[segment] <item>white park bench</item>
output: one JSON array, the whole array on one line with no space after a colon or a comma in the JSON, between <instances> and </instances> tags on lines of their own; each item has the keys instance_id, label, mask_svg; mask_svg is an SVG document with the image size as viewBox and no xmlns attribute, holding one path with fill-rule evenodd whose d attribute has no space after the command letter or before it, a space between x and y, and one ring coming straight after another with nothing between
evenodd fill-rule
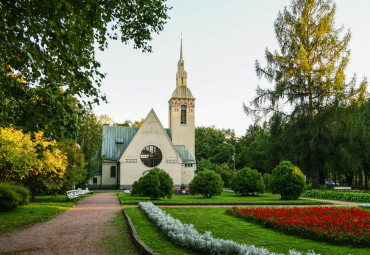
<instances>
[{"instance_id":1,"label":"white park bench","mask_svg":"<svg viewBox=\"0 0 370 255\"><path fill-rule=\"evenodd\" d=\"M91 193L87 187L85 190L83 190L80 188L76 190L72 190L66 191L67 198L70 199L78 199L76 198L81 197L89 193Z\"/></svg>"},{"instance_id":2,"label":"white park bench","mask_svg":"<svg viewBox=\"0 0 370 255\"><path fill-rule=\"evenodd\" d=\"M351 187L342 187L336 186L335 185L334 190L352 190Z\"/></svg>"}]
</instances>

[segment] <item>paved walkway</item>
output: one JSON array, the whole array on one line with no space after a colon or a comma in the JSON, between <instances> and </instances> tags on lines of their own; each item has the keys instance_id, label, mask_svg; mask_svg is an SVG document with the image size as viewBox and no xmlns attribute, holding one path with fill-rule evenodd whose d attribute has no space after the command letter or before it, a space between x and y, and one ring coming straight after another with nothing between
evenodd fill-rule
<instances>
[{"instance_id":1,"label":"paved walkway","mask_svg":"<svg viewBox=\"0 0 370 255\"><path fill-rule=\"evenodd\" d=\"M101 239L110 235L111 232L106 223L114 218L117 212L121 210L117 197L114 193L97 193L79 202L77 206L71 208L62 214L47 222L41 223L27 229L4 234L0 236L0 254L93 254L105 254L104 250L98 246Z\"/></svg>"},{"instance_id":2,"label":"paved walkway","mask_svg":"<svg viewBox=\"0 0 370 255\"><path fill-rule=\"evenodd\" d=\"M345 206L352 207L350 206L357 207L358 207L359 204L361 204L363 203L355 202L342 201L336 200L320 199L316 198L306 197L300 197L300 199L304 199L315 200L324 202L328 202L333 204L333 206Z\"/></svg>"}]
</instances>

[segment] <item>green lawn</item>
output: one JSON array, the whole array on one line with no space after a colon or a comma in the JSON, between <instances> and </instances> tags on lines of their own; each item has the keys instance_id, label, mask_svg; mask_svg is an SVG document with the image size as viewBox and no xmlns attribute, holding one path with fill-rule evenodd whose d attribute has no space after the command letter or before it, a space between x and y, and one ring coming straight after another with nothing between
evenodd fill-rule
<instances>
[{"instance_id":1,"label":"green lawn","mask_svg":"<svg viewBox=\"0 0 370 255\"><path fill-rule=\"evenodd\" d=\"M306 203L319 202L316 200L301 199L293 200L283 200L278 196L273 195L269 193L253 196L243 196L230 192L222 192L221 196L217 196L210 198L204 198L200 195L173 195L171 199L165 198L158 200L154 200L151 202L158 203L233 203L237 204L242 202L249 203L302 203L302 204ZM126 194L122 192L117 193L123 202L145 202L151 199L148 197L143 197L131 196L130 194Z\"/></svg>"},{"instance_id":2,"label":"green lawn","mask_svg":"<svg viewBox=\"0 0 370 255\"><path fill-rule=\"evenodd\" d=\"M138 207L126 207L125 209L132 221L141 240L147 245L155 252L162 255L163 254L173 255L174 254L178 255L193 254L198 254L196 253L192 253L187 250L176 245L170 242L164 234L160 231L158 229L146 216Z\"/></svg>"},{"instance_id":3,"label":"green lawn","mask_svg":"<svg viewBox=\"0 0 370 255\"><path fill-rule=\"evenodd\" d=\"M59 195L55 197L45 196L37 196L34 202L31 202L29 205L21 206L15 210L6 212L0 212L0 233L8 232L17 229L21 228L28 227L36 223L46 221L51 219L62 212L63 212L77 203L74 201L67 201L66 195Z\"/></svg>"},{"instance_id":4,"label":"green lawn","mask_svg":"<svg viewBox=\"0 0 370 255\"><path fill-rule=\"evenodd\" d=\"M239 218L225 214L225 208L209 207L161 207L161 209L171 214L171 216L180 220L184 223L191 224L201 233L205 231L211 231L214 237L233 240L238 243L253 244L258 247L263 247L268 249L273 252L287 253L289 249L293 249L304 252L312 250L323 255L328 254L365 254L370 254L370 248L357 248L350 246L344 246L336 245L300 238L295 236L287 235L272 229L265 228L259 225L247 222ZM181 253L176 250L176 246L170 243L166 237L152 224L143 212L137 207L125 208L133 221L139 235L142 240L155 251L161 254L190 254L182 250Z\"/></svg>"},{"instance_id":5,"label":"green lawn","mask_svg":"<svg viewBox=\"0 0 370 255\"><path fill-rule=\"evenodd\" d=\"M130 236L128 227L121 210L114 219L107 224L108 228L112 230L110 235L102 240L101 243L105 248L109 255L118 255L122 254L129 255L138 255L140 254L137 250L132 241Z\"/></svg>"}]
</instances>

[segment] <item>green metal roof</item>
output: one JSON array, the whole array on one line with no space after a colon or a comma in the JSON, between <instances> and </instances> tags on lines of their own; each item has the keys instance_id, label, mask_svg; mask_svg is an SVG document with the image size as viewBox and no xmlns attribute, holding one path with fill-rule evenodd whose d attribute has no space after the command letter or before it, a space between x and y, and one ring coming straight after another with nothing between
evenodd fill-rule
<instances>
[{"instance_id":1,"label":"green metal roof","mask_svg":"<svg viewBox=\"0 0 370 255\"><path fill-rule=\"evenodd\" d=\"M194 98L190 90L186 87L177 87L174 91L172 95L172 98L189 98L194 99Z\"/></svg>"},{"instance_id":2,"label":"green metal roof","mask_svg":"<svg viewBox=\"0 0 370 255\"><path fill-rule=\"evenodd\" d=\"M192 156L189 152L184 145L174 145L175 148L183 163L196 163L195 159Z\"/></svg>"},{"instance_id":3,"label":"green metal roof","mask_svg":"<svg viewBox=\"0 0 370 255\"><path fill-rule=\"evenodd\" d=\"M101 154L104 158L104 162L117 162L120 158L136 134L139 128L135 127L115 126L103 126L103 137ZM166 133L172 141L171 133L171 129L165 129Z\"/></svg>"}]
</instances>

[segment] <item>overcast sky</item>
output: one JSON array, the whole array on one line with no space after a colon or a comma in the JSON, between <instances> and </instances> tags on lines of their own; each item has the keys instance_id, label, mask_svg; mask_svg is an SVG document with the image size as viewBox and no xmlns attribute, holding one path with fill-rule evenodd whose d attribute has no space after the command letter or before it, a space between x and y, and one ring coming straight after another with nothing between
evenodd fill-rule
<instances>
[{"instance_id":1,"label":"overcast sky","mask_svg":"<svg viewBox=\"0 0 370 255\"><path fill-rule=\"evenodd\" d=\"M169 14L170 18L159 35L154 35L150 44L153 48L153 53L143 53L139 50L134 50L132 46L113 41L109 43L109 49L103 52L97 52L97 58L101 63L102 71L108 74L101 86L102 93L107 95L109 103L94 107L96 115L107 114L116 122L123 122L128 119L134 121L145 117L153 107L164 127L168 127L168 102L176 85L175 80L179 56L181 33L183 34L183 52L188 79L188 86L196 100L195 116L196 126L211 126L234 129L238 136L242 136L253 121L251 117L245 115L242 108L243 102L247 104L254 98L256 86L266 84L266 82L257 78L254 67L255 59L265 64L264 55L265 49L273 50L278 49L273 27L274 22L279 11L289 4L290 0L201 0L192 0L178 1L168 1L168 5L173 7ZM370 0L337 0L336 27L344 26L345 30L350 29L353 35L349 47L351 51L350 63L346 73L349 77L355 72L359 79L365 76L370 77Z\"/></svg>"}]
</instances>

